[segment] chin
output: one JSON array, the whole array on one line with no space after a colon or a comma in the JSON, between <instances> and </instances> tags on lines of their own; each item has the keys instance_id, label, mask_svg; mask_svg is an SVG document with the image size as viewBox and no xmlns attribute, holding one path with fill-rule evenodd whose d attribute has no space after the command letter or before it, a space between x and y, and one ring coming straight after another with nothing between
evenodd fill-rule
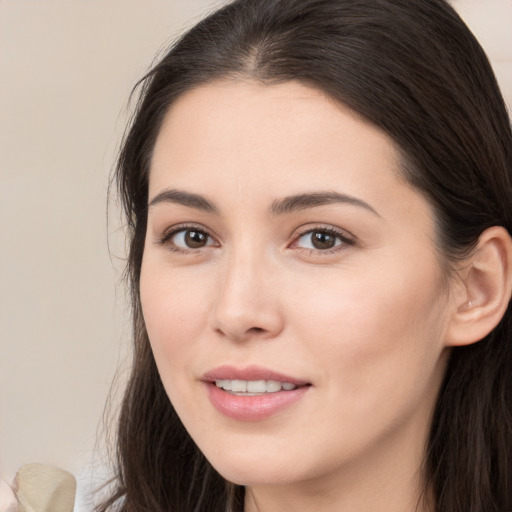
<instances>
[{"instance_id":1,"label":"chin","mask_svg":"<svg viewBox=\"0 0 512 512\"><path fill-rule=\"evenodd\" d=\"M261 453L253 457L247 453L238 456L228 459L208 459L217 472L225 479L233 484L245 486L262 485L266 485L270 484L274 485L285 484L297 481L301 481L308 478L303 471L304 465L299 462L295 462L291 460L278 459L274 454Z\"/></svg>"},{"instance_id":2,"label":"chin","mask_svg":"<svg viewBox=\"0 0 512 512\"><path fill-rule=\"evenodd\" d=\"M232 483L237 485L244 486L269 485L276 485L289 483L292 481L299 480L299 478L295 478L286 471L279 472L273 471L269 471L269 468L264 466L259 465L259 467L245 468L237 468L229 467L215 468L223 478Z\"/></svg>"}]
</instances>

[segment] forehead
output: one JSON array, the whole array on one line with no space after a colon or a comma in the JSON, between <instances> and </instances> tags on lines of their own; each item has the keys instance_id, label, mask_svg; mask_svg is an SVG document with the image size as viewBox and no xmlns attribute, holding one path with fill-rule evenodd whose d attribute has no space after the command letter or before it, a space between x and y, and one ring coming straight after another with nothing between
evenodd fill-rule
<instances>
[{"instance_id":1,"label":"forehead","mask_svg":"<svg viewBox=\"0 0 512 512\"><path fill-rule=\"evenodd\" d=\"M384 168L398 172L400 154L390 138L384 133L320 91L297 82L290 82L269 86L251 82L227 82L223 81L201 86L186 93L173 104L166 115L154 148L151 170L151 188L157 186L160 179L191 179L200 173L203 179L218 177L224 173L230 173L240 179L253 177L278 179L305 179L309 173L312 179L318 181L323 171L331 170L334 164L341 172L350 170L355 173L365 168L370 171Z\"/></svg>"}]
</instances>

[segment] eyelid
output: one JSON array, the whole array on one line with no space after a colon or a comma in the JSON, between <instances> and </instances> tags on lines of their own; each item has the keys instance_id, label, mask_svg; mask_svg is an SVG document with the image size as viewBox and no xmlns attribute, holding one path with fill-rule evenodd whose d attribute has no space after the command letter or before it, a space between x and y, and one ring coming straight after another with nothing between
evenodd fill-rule
<instances>
[{"instance_id":1,"label":"eyelid","mask_svg":"<svg viewBox=\"0 0 512 512\"><path fill-rule=\"evenodd\" d=\"M348 246L356 245L356 237L347 231L343 229L330 225L322 224L318 224L314 225L307 225L297 229L292 236L292 241L287 247L320 255L325 255L344 250ZM321 250L323 249L314 249L295 246L296 244L303 236L316 231L322 231L333 235L341 240L341 243L329 249Z\"/></svg>"},{"instance_id":2,"label":"eyelid","mask_svg":"<svg viewBox=\"0 0 512 512\"><path fill-rule=\"evenodd\" d=\"M162 234L157 237L156 243L164 246L169 245L169 248L177 252L196 252L214 246L220 246L220 245L216 237L212 234L210 230L201 225L192 223L184 223L182 224L174 225L166 229ZM204 233L216 243L212 244L209 244L203 247L197 248L183 248L171 243L172 238L182 231L186 231L188 230L196 230Z\"/></svg>"},{"instance_id":3,"label":"eyelid","mask_svg":"<svg viewBox=\"0 0 512 512\"><path fill-rule=\"evenodd\" d=\"M355 245L356 241L356 237L347 231L343 229L330 225L322 224L309 224L295 230L291 237L291 241L287 247L295 250L304 251L314 254L325 255L345 250L349 246ZM193 223L183 223L169 227L160 235L156 238L156 243L163 246L168 246L173 251L186 253L195 252L213 247L221 247L218 238L210 230L202 225ZM331 248L327 249L318 249L302 247L297 246L297 242L304 236L315 231L322 231L330 234L341 240L341 243L337 244ZM195 230L205 233L214 243L197 248L184 248L176 245L171 242L172 238L182 231Z\"/></svg>"}]
</instances>

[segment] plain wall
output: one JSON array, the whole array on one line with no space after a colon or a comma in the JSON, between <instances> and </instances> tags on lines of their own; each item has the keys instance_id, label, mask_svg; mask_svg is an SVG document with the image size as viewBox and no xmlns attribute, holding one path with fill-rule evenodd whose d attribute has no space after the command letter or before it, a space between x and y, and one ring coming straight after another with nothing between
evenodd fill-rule
<instances>
[{"instance_id":1,"label":"plain wall","mask_svg":"<svg viewBox=\"0 0 512 512\"><path fill-rule=\"evenodd\" d=\"M116 207L113 203L107 227L107 190L114 157L127 117L127 99L132 86L146 71L157 51L216 2L195 0L0 0L0 455L0 473L9 480L20 465L30 462L46 462L64 467L88 480L97 432L114 372L127 359L130 325L121 278L124 244ZM512 0L457 0L453 3L479 38L491 59L510 107L512 103ZM101 473L101 462L93 472Z\"/></svg>"}]
</instances>

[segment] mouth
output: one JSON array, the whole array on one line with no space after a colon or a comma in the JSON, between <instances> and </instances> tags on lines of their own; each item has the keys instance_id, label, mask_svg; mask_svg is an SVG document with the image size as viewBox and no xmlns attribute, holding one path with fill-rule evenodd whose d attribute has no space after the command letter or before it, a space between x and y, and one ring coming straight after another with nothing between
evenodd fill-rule
<instances>
[{"instance_id":1,"label":"mouth","mask_svg":"<svg viewBox=\"0 0 512 512\"><path fill-rule=\"evenodd\" d=\"M245 396L254 396L263 395L271 393L275 393L281 391L291 391L300 387L290 382L282 382L274 380L259 380L221 379L214 381L216 386L234 395Z\"/></svg>"},{"instance_id":2,"label":"mouth","mask_svg":"<svg viewBox=\"0 0 512 512\"><path fill-rule=\"evenodd\" d=\"M301 399L312 384L306 381L292 377L263 368L254 366L242 369L228 366L223 366L215 369L205 374L201 380L207 385L208 395L213 406L226 417L241 421L252 421L265 419L292 405Z\"/></svg>"},{"instance_id":3,"label":"mouth","mask_svg":"<svg viewBox=\"0 0 512 512\"><path fill-rule=\"evenodd\" d=\"M291 391L300 387L312 385L308 381L287 375L267 368L254 365L243 368L235 367L226 365L218 367L204 374L202 381L214 384L218 387L233 394L256 394L275 393L281 391Z\"/></svg>"}]
</instances>

